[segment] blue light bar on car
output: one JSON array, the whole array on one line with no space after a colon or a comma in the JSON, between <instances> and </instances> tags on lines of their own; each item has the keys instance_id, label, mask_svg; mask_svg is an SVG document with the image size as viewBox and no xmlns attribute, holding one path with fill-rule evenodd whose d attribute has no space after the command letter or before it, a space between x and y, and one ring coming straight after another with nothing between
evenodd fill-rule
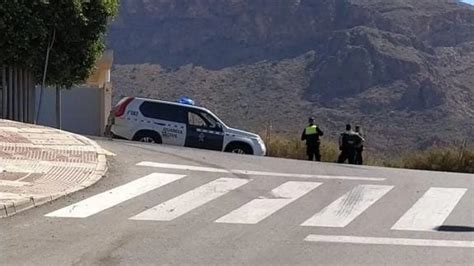
<instances>
[{"instance_id":1,"label":"blue light bar on car","mask_svg":"<svg viewBox=\"0 0 474 266\"><path fill-rule=\"evenodd\" d=\"M177 101L182 104L195 105L195 104L194 100L191 99L187 97L182 97Z\"/></svg>"}]
</instances>

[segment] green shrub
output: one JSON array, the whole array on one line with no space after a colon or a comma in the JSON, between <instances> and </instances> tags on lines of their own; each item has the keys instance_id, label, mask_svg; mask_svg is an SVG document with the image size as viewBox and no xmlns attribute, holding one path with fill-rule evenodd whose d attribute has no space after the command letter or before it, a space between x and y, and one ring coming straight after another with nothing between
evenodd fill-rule
<instances>
[{"instance_id":1,"label":"green shrub","mask_svg":"<svg viewBox=\"0 0 474 266\"><path fill-rule=\"evenodd\" d=\"M407 168L425 170L427 170L457 172L474 173L474 148L460 147L462 148L449 147L445 148L433 148L425 151L413 153L402 158L402 167Z\"/></svg>"}]
</instances>

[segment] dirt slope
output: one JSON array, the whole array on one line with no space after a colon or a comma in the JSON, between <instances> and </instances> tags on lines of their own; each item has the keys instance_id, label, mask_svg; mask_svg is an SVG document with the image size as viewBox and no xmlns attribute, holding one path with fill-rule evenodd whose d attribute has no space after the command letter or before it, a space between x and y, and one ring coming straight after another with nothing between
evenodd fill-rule
<instances>
[{"instance_id":1,"label":"dirt slope","mask_svg":"<svg viewBox=\"0 0 474 266\"><path fill-rule=\"evenodd\" d=\"M112 74L116 98L125 95L136 95L174 100L183 94L192 97L200 104L210 108L232 125L258 131L271 124L273 132L298 135L309 114L316 116L319 123L328 133L328 138L335 139L338 131L348 122L361 124L368 135L371 147L381 152L395 152L413 148L417 149L465 138L474 139L474 8L454 0L179 0L146 1L142 0L122 0L122 9L119 17L111 27L108 40L109 46L115 50L116 64Z\"/></svg>"}]
</instances>

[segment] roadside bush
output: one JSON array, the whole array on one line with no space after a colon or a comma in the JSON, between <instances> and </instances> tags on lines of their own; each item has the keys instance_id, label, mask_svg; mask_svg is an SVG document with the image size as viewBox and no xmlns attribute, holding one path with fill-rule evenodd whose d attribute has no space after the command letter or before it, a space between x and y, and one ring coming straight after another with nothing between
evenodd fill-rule
<instances>
[{"instance_id":1,"label":"roadside bush","mask_svg":"<svg viewBox=\"0 0 474 266\"><path fill-rule=\"evenodd\" d=\"M404 156L401 160L401 164L403 168L425 170L444 171L455 172L474 173L474 148L463 147L459 148L451 147L445 148L435 148L420 152L418 152Z\"/></svg>"}]
</instances>

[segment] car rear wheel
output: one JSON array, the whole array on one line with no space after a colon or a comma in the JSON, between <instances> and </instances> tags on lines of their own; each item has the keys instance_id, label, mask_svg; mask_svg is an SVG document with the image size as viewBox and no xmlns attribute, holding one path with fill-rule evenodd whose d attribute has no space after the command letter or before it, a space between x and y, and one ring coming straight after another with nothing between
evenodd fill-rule
<instances>
[{"instance_id":1,"label":"car rear wheel","mask_svg":"<svg viewBox=\"0 0 474 266\"><path fill-rule=\"evenodd\" d=\"M152 143L156 143L156 140L152 137L145 137L147 136L140 138L139 141L141 142Z\"/></svg>"},{"instance_id":2,"label":"car rear wheel","mask_svg":"<svg viewBox=\"0 0 474 266\"><path fill-rule=\"evenodd\" d=\"M160 136L157 132L153 131L145 130L144 131L140 131L136 133L133 139L133 140L148 143L152 143L161 144L162 142L162 140Z\"/></svg>"},{"instance_id":3,"label":"car rear wheel","mask_svg":"<svg viewBox=\"0 0 474 266\"><path fill-rule=\"evenodd\" d=\"M226 147L225 151L227 152L239 154L253 154L253 150L252 149L248 144L242 143L231 143Z\"/></svg>"}]
</instances>

